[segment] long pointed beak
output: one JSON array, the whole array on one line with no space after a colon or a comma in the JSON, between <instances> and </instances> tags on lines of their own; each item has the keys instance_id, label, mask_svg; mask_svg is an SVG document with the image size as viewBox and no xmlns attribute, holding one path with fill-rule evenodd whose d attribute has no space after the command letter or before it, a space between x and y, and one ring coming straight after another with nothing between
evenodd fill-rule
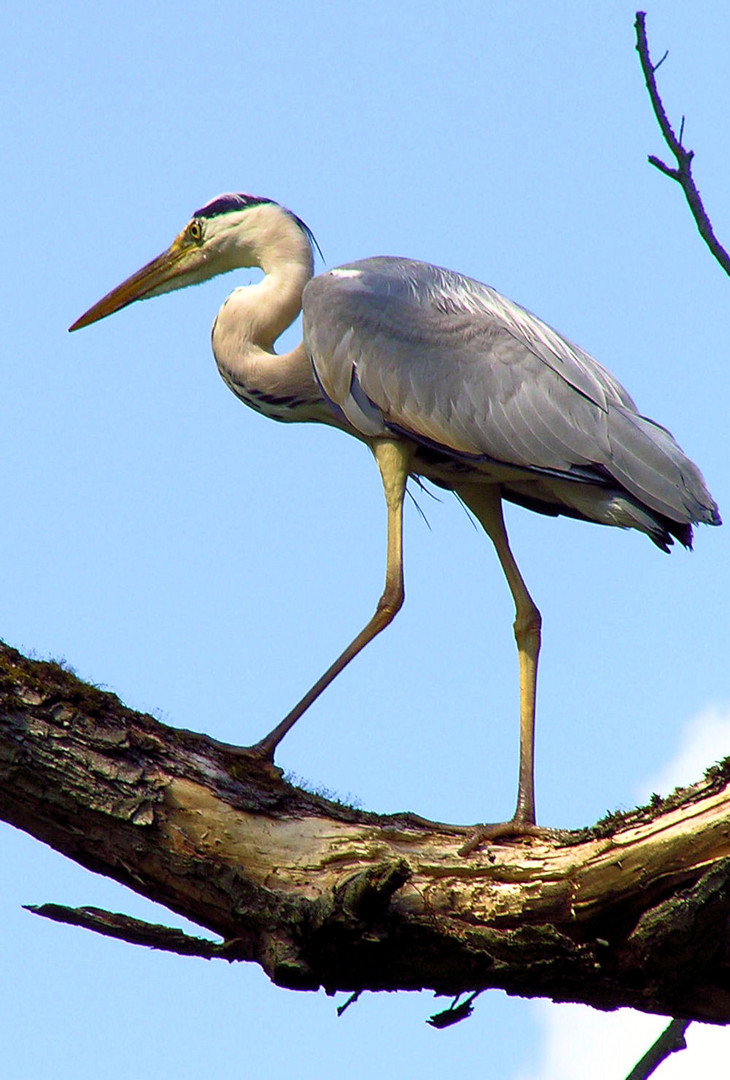
<instances>
[{"instance_id":1,"label":"long pointed beak","mask_svg":"<svg viewBox=\"0 0 730 1080\"><path fill-rule=\"evenodd\" d=\"M198 263L199 249L184 243L178 236L170 247L111 291L82 315L69 328L70 332L89 325L127 306L137 300L178 287L184 283L180 281L172 282L191 268L191 263Z\"/></svg>"}]
</instances>

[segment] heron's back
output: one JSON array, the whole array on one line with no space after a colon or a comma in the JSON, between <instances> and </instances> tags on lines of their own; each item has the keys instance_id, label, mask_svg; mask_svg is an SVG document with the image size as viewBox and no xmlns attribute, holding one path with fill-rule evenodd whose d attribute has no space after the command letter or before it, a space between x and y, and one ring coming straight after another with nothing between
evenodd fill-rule
<instances>
[{"instance_id":1,"label":"heron's back","mask_svg":"<svg viewBox=\"0 0 730 1080\"><path fill-rule=\"evenodd\" d=\"M689 545L692 523L720 524L719 514L697 467L686 457L667 430L639 414L631 397L616 379L596 361L529 312L479 282L428 264L406 259L382 257L358 261L313 278L304 291L304 342L323 392L331 407L363 437L394 434L410 438L420 447L414 470L450 488L468 476L499 481L503 496L543 513L564 514L643 530L665 549L674 535Z\"/></svg>"}]
</instances>

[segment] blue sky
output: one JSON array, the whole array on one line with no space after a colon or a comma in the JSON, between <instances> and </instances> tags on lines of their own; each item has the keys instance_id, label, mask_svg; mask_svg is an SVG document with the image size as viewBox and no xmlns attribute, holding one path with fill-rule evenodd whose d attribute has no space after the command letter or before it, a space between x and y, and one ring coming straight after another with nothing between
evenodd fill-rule
<instances>
[{"instance_id":1,"label":"blue sky","mask_svg":"<svg viewBox=\"0 0 730 1080\"><path fill-rule=\"evenodd\" d=\"M335 431L273 424L242 406L220 381L209 349L209 326L226 293L256 276L247 272L133 307L76 335L65 329L90 304L169 243L194 209L221 191L250 191L287 204L314 229L329 266L374 254L407 254L469 273L530 308L596 356L624 382L644 412L666 425L701 468L716 499L729 517L727 278L705 251L677 187L646 164L647 153L664 153L634 55L633 4L461 3L90 4L64 4L7 5L1 18L5 58L0 74L4 239L0 521L4 640L40 656L65 657L82 676L113 689L129 705L229 741L253 742L289 709L369 616L383 583L384 512L378 474L365 448ZM392 1041L415 1076L483 1070L486 1052L495 1077L537 1076L546 1052L544 1007L486 994L470 1022L440 1033L424 1026L435 1005L429 995L368 995L338 1021L331 999L273 989L257 969L164 957L39 921L19 909L23 902L89 903L163 920L165 913L4 827L0 914L0 1038L15 1079L197 1077L204 1071L331 1078L396 1074ZM725 613L730 603L728 530L700 529L693 554L663 555L639 534L544 518L510 507L506 516L515 554L545 620L538 712L537 813L545 824L576 826L635 801L643 784L677 756L691 720L730 702ZM279 761L290 771L377 810L409 809L447 821L495 820L512 812L516 785L517 677L510 599L490 545L451 498L421 500L431 527L410 507L406 516L406 606L393 626L329 689L283 745ZM727 4L664 2L647 12L654 57L670 49L659 80L671 117L684 115L698 182L719 233L729 242Z\"/></svg>"}]
</instances>

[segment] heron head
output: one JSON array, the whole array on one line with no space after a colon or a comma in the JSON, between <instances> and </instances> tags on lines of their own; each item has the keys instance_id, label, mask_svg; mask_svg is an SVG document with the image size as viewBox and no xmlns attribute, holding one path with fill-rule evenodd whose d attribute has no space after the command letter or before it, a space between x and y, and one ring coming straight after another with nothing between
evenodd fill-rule
<instances>
[{"instance_id":1,"label":"heron head","mask_svg":"<svg viewBox=\"0 0 730 1080\"><path fill-rule=\"evenodd\" d=\"M307 226L297 217L272 200L245 194L226 194L217 197L198 209L167 250L152 260L102 298L70 326L71 331L84 327L109 315L134 302L198 283L236 268L258 266L267 271L267 256L273 251L286 256L288 244L292 257L310 257L314 238Z\"/></svg>"}]
</instances>

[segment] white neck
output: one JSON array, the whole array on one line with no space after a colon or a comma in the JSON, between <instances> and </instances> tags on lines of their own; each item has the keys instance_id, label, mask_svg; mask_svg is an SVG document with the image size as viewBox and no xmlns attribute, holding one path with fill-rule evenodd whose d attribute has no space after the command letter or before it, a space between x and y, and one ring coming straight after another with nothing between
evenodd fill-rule
<instances>
[{"instance_id":1,"label":"white neck","mask_svg":"<svg viewBox=\"0 0 730 1080\"><path fill-rule=\"evenodd\" d=\"M303 289L313 274L313 256L308 238L292 216L275 204L263 204L245 211L245 232L239 229L238 252L231 251L231 265L260 267L265 275L261 282L236 289L223 304L213 325L212 346L220 374L236 395L259 411L282 420L329 420L329 411L323 402L302 344L288 354L278 355L273 351L276 340L300 313Z\"/></svg>"}]
</instances>

